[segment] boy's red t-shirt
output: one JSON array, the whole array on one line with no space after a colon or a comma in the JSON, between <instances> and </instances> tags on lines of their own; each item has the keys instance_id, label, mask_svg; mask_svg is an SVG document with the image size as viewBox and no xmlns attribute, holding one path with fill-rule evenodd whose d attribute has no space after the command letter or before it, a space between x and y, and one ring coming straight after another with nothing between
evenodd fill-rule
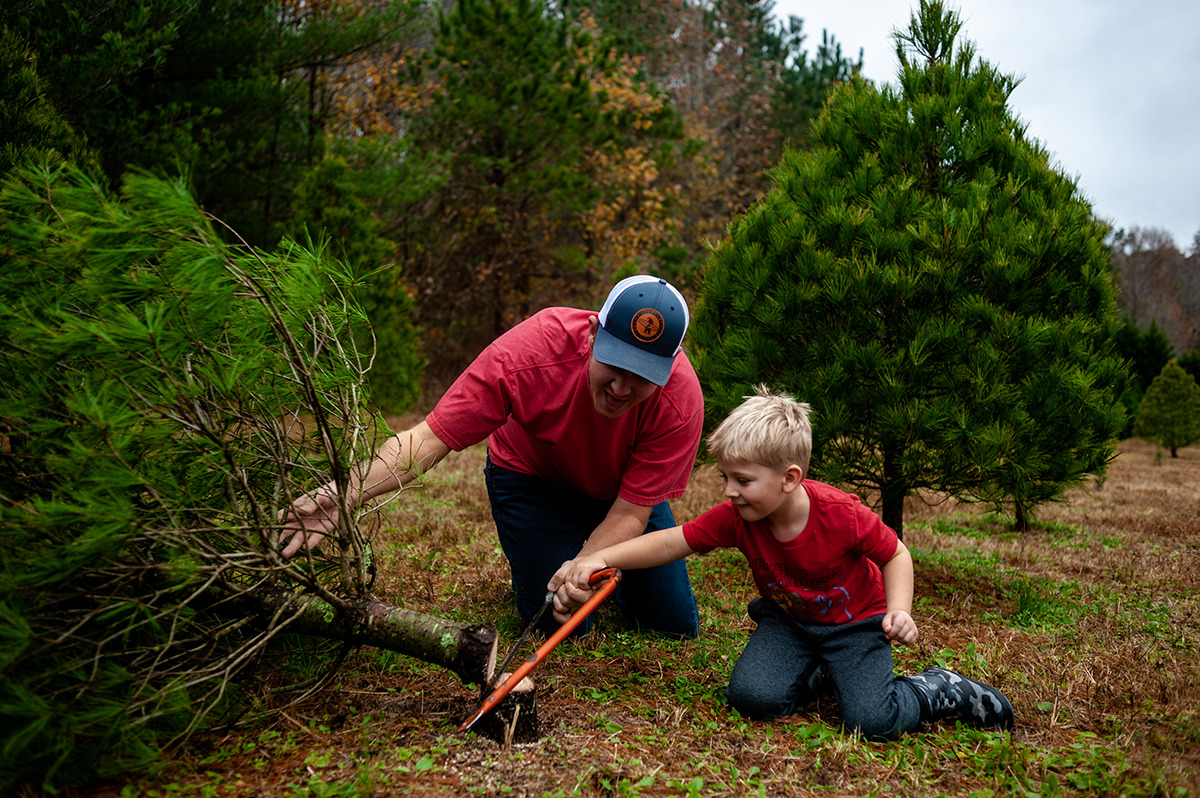
<instances>
[{"instance_id":1,"label":"boy's red t-shirt","mask_svg":"<svg viewBox=\"0 0 1200 798\"><path fill-rule=\"evenodd\" d=\"M810 499L810 516L804 531L791 541L781 542L776 539L768 520L745 522L732 502L723 502L682 527L687 546L702 555L716 548L738 548L747 557L760 595L773 600L796 620L810 624L846 623L885 613L887 606L880 567L895 555L899 537L855 496L818 481L805 480L802 484Z\"/></svg>"},{"instance_id":2,"label":"boy's red t-shirt","mask_svg":"<svg viewBox=\"0 0 1200 798\"><path fill-rule=\"evenodd\" d=\"M488 438L489 455L496 465L536 476L596 499L623 498L636 505L651 506L683 494L694 463L703 424L703 397L694 370L683 352L676 355L669 382L616 420L603 417L595 410L588 379L588 319L596 312L567 308L544 309L499 337L456 380L426 419L435 434L456 452Z\"/></svg>"}]
</instances>

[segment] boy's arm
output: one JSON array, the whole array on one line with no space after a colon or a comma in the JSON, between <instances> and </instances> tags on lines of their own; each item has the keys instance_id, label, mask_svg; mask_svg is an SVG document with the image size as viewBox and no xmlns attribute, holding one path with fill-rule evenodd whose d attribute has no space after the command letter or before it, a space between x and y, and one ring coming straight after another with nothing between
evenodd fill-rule
<instances>
[{"instance_id":1,"label":"boy's arm","mask_svg":"<svg viewBox=\"0 0 1200 798\"><path fill-rule=\"evenodd\" d=\"M905 645L910 645L916 641L918 634L917 626L911 616L914 588L913 568L911 555L903 542L898 541L896 552L881 568L883 579L887 608L883 623L883 630L890 640Z\"/></svg>"},{"instance_id":2,"label":"boy's arm","mask_svg":"<svg viewBox=\"0 0 1200 798\"><path fill-rule=\"evenodd\" d=\"M650 532L589 554L581 554L573 560L563 563L547 585L548 590L554 592L554 616L560 623L565 621L573 610L583 604L593 591L588 582L593 573L606 568L637 569L652 567L681 559L694 552L687 543L680 525L670 528Z\"/></svg>"}]
</instances>

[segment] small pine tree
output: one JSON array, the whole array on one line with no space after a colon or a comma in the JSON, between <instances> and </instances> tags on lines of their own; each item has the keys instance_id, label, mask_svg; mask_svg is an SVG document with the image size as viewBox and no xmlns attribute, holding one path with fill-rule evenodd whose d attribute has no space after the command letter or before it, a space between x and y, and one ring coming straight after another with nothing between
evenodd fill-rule
<instances>
[{"instance_id":1,"label":"small pine tree","mask_svg":"<svg viewBox=\"0 0 1200 798\"><path fill-rule=\"evenodd\" d=\"M1159 375L1152 381L1141 402L1135 430L1136 434L1144 439L1153 440L1161 447L1169 449L1172 457L1178 457L1178 449L1200 441L1200 384L1177 363L1173 358L1163 368Z\"/></svg>"},{"instance_id":2,"label":"small pine tree","mask_svg":"<svg viewBox=\"0 0 1200 798\"><path fill-rule=\"evenodd\" d=\"M1124 422L1125 363L1111 352L1116 316L1105 230L1070 180L1053 169L1045 151L1029 140L1006 106L1016 81L976 58L969 43L956 46L959 18L936 2L923 2L907 33L896 35L901 63L899 91L853 79L835 91L813 129L816 144L810 152L788 152L774 171L774 190L733 224L707 266L691 340L705 393L709 425L718 421L759 381L790 391L815 407L813 475L880 497L882 520L901 532L905 496L924 489L1014 507L1017 526L1025 526L1029 510L1106 469Z\"/></svg>"},{"instance_id":3,"label":"small pine tree","mask_svg":"<svg viewBox=\"0 0 1200 798\"><path fill-rule=\"evenodd\" d=\"M374 446L385 427L363 410L361 365L346 343L363 320L361 311L342 301L347 278L326 254L296 248L272 258L225 242L183 184L131 173L117 198L74 166L30 162L14 168L0 186L0 236L6 255L0 278L0 508L0 718L0 794L24 780L49 788L154 760L158 744L192 728L229 693L227 682L266 649L273 624L247 624L251 610L230 619L211 612L216 606L307 589L365 591L369 580L361 536L343 552L354 565L333 577L316 577L321 560L303 557L284 563L278 555L279 515L298 485L339 475Z\"/></svg>"}]
</instances>

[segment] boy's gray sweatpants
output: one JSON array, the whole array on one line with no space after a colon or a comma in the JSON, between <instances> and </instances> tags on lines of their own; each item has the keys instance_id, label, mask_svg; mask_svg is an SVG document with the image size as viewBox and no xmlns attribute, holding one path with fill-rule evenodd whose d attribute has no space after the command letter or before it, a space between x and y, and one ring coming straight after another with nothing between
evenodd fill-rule
<instances>
[{"instance_id":1,"label":"boy's gray sweatpants","mask_svg":"<svg viewBox=\"0 0 1200 798\"><path fill-rule=\"evenodd\" d=\"M891 646L882 629L882 615L851 623L828 625L799 624L770 599L756 598L749 603L748 614L758 624L733 670L726 695L731 706L748 719L781 717L792 713L799 706L815 697L808 683L817 667L824 664L847 729L857 729L866 737L893 740L920 727L921 717L915 690L894 676Z\"/></svg>"}]
</instances>

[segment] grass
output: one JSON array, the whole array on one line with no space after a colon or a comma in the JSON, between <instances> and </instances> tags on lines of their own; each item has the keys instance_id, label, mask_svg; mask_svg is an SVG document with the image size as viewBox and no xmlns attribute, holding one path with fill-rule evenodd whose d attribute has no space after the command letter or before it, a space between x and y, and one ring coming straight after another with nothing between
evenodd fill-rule
<instances>
[{"instance_id":1,"label":"grass","mask_svg":"<svg viewBox=\"0 0 1200 798\"><path fill-rule=\"evenodd\" d=\"M366 649L353 654L336 685L258 728L196 738L152 775L61 794L94 798L146 796L701 796L950 795L954 796L1189 795L1200 793L1200 446L1182 450L1178 459L1156 459L1152 445L1126 441L1103 486L1072 493L1064 504L1042 509L1036 529L1014 533L1007 519L953 502L909 501L904 538L915 555L918 645L895 650L898 673L942 663L1003 688L1017 709L1018 728L1007 734L941 724L895 743L866 742L841 730L830 698L786 719L750 723L723 703L724 685L752 625L744 611L754 589L739 554L722 552L688 561L703 618L699 640L673 642L633 632L613 606L603 606L594 632L563 644L536 670L541 740L507 747L456 729L479 695L444 671L396 654ZM376 534L378 596L418 611L497 626L506 648L520 631L481 480L482 449L453 456L439 471L436 495L402 495L385 511ZM712 470L700 469L675 509L679 519L694 517L720 498Z\"/></svg>"}]
</instances>

